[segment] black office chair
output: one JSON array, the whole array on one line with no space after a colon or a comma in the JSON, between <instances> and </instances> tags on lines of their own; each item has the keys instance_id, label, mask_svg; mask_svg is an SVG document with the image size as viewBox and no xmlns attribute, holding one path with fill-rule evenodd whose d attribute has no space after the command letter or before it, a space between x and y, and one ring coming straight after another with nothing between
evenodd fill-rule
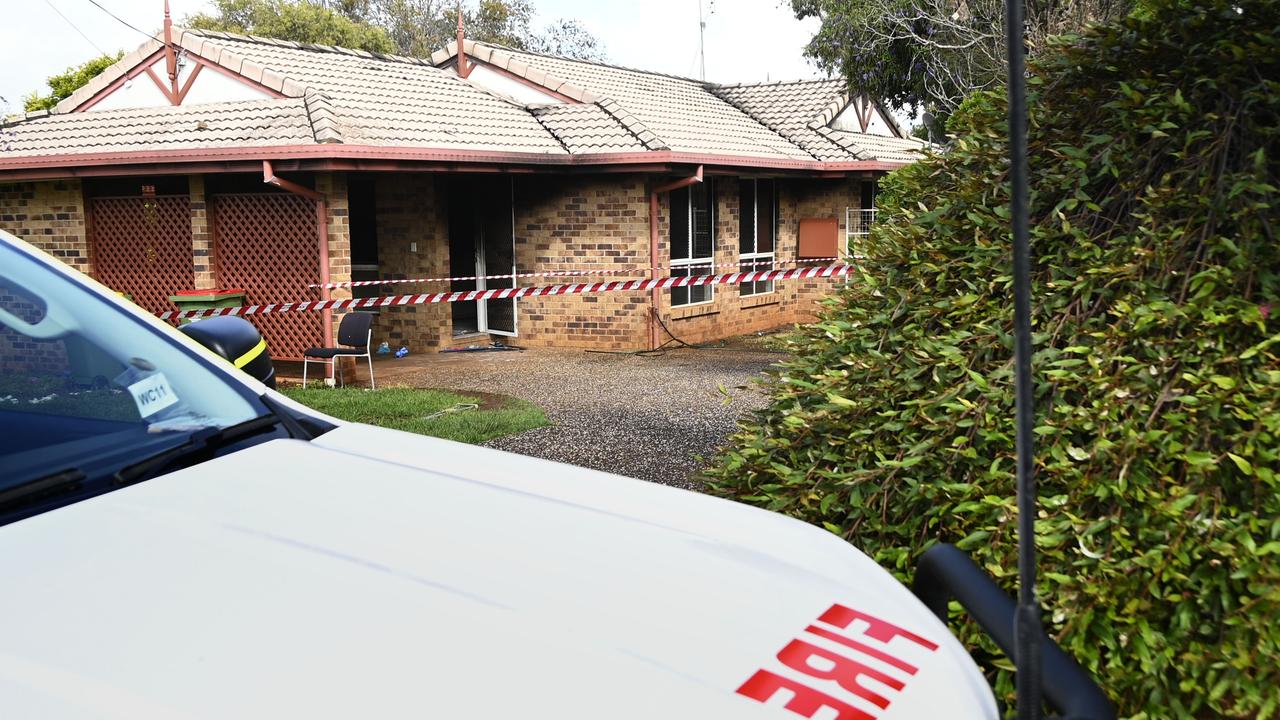
<instances>
[{"instance_id":1,"label":"black office chair","mask_svg":"<svg viewBox=\"0 0 1280 720\"><path fill-rule=\"evenodd\" d=\"M335 365L338 373L339 380L344 387L341 365L336 363L338 357L366 357L369 366L371 390L375 388L371 354L373 313L351 312L342 317L338 331L338 343L343 347L327 348L309 348L304 353L304 368L303 387L306 387L308 366L310 362Z\"/></svg>"}]
</instances>

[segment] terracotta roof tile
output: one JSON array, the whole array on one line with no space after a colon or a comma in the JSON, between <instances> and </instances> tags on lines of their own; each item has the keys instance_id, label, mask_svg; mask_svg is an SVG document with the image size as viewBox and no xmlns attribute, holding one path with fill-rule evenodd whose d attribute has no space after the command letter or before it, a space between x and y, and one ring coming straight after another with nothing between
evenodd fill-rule
<instances>
[{"instance_id":1,"label":"terracotta roof tile","mask_svg":"<svg viewBox=\"0 0 1280 720\"><path fill-rule=\"evenodd\" d=\"M913 138L899 138L837 130L821 127L817 131L848 148L855 150L866 159L894 162L912 162L921 158L928 144Z\"/></svg>"},{"instance_id":2,"label":"terracotta roof tile","mask_svg":"<svg viewBox=\"0 0 1280 720\"><path fill-rule=\"evenodd\" d=\"M649 149L641 139L605 109L595 104L560 104L534 108L532 112L546 128L554 134L570 153L629 152L641 152Z\"/></svg>"},{"instance_id":3,"label":"terracotta roof tile","mask_svg":"<svg viewBox=\"0 0 1280 720\"><path fill-rule=\"evenodd\" d=\"M368 53L311 46L291 47L249 39L221 39L223 49L244 57L250 64L275 72L306 88L327 95L341 126L340 133L345 143L380 145L403 144L434 147L487 149L504 151L565 153L559 142L524 108L504 100L420 59L396 57L370 57Z\"/></svg>"},{"instance_id":4,"label":"terracotta roof tile","mask_svg":"<svg viewBox=\"0 0 1280 720\"><path fill-rule=\"evenodd\" d=\"M64 101L48 117L30 116L8 125L0 135L0 158L115 151L339 143L449 149L469 149L555 155L669 150L690 153L785 161L911 160L918 142L833 131L824 125L846 103L840 81L721 86L681 77L532 53L467 40L465 46L473 57L579 102L525 106L440 67L453 59L455 42L428 60L210 31L177 30L178 42L186 51L264 85L285 98L194 105L69 113L161 47L150 40Z\"/></svg>"},{"instance_id":5,"label":"terracotta roof tile","mask_svg":"<svg viewBox=\"0 0 1280 720\"><path fill-rule=\"evenodd\" d=\"M602 97L609 97L636 117L669 148L676 151L730 155L740 155L812 160L813 156L715 95L700 81L604 64L525 52L483 43L473 43L477 47L489 47L493 58L505 63L515 60L567 82L567 86L551 87L573 98L579 93L588 101ZM551 88L550 76L543 84Z\"/></svg>"},{"instance_id":6,"label":"terracotta roof tile","mask_svg":"<svg viewBox=\"0 0 1280 720\"><path fill-rule=\"evenodd\" d=\"M0 130L0 156L103 152L307 144L317 142L303 100L289 98L179 107L108 110L87 113L55 114L14 124Z\"/></svg>"},{"instance_id":7,"label":"terracotta roof tile","mask_svg":"<svg viewBox=\"0 0 1280 720\"><path fill-rule=\"evenodd\" d=\"M835 161L860 159L859 153L832 141L810 127L810 123L828 106L835 103L841 106L846 102L845 85L841 79L741 85L712 86L710 90L819 159Z\"/></svg>"}]
</instances>

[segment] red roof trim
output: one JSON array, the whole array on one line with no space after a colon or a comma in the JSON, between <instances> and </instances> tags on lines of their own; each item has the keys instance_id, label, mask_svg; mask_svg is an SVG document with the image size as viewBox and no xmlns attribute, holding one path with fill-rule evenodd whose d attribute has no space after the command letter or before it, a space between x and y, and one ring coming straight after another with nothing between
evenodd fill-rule
<instances>
[{"instance_id":1,"label":"red roof trim","mask_svg":"<svg viewBox=\"0 0 1280 720\"><path fill-rule=\"evenodd\" d=\"M179 164L188 169L204 166L213 172L241 161L260 163L262 159L329 161L329 167L336 167L335 161L362 161L367 160L446 164L464 166L475 164L553 168L584 168L626 165L685 164L821 173L869 171L889 171L908 164L904 162L866 161L825 162L665 151L649 151L579 155L399 147L320 144L307 145L224 148L198 148L174 150L47 155L0 159L0 178L44 179L127 174L126 166L158 166Z\"/></svg>"},{"instance_id":2,"label":"red roof trim","mask_svg":"<svg viewBox=\"0 0 1280 720\"><path fill-rule=\"evenodd\" d=\"M272 97L279 99L291 97L283 93L231 70L215 62L188 50L188 56L200 65L205 66L228 77L238 81L245 85L266 93Z\"/></svg>"},{"instance_id":3,"label":"red roof trim","mask_svg":"<svg viewBox=\"0 0 1280 720\"><path fill-rule=\"evenodd\" d=\"M468 70L468 76L475 67L480 66L537 91L543 93L568 104L582 104L582 101L575 99L545 85L535 82L496 65L490 62L478 60L468 55L464 54L470 60L471 70Z\"/></svg>"},{"instance_id":4,"label":"red roof trim","mask_svg":"<svg viewBox=\"0 0 1280 720\"><path fill-rule=\"evenodd\" d=\"M107 97L124 84L148 71L157 60L164 55L165 49L161 47L143 59L139 63L80 104L73 108L69 112L81 112L86 111Z\"/></svg>"},{"instance_id":5,"label":"red roof trim","mask_svg":"<svg viewBox=\"0 0 1280 720\"><path fill-rule=\"evenodd\" d=\"M68 112L85 112L109 96L127 82L150 71L155 62L165 55L166 47L161 47L145 58L132 68ZM200 67L207 67L241 83L278 99L289 97L283 93L263 84L252 80L196 53L186 50L188 57L196 64L179 99L184 98ZM153 79L168 98L169 93L160 80L153 73ZM171 104L177 105L181 102L174 103L170 96Z\"/></svg>"}]
</instances>

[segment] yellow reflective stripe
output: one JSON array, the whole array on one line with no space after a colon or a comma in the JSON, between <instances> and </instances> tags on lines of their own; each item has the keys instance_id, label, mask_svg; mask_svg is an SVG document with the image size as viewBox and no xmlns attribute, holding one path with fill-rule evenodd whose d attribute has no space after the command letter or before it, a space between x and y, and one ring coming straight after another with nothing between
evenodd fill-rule
<instances>
[{"instance_id":1,"label":"yellow reflective stripe","mask_svg":"<svg viewBox=\"0 0 1280 720\"><path fill-rule=\"evenodd\" d=\"M266 344L265 339L261 339L257 345L244 354L234 360L233 363L236 368L242 368L263 352L266 348Z\"/></svg>"}]
</instances>

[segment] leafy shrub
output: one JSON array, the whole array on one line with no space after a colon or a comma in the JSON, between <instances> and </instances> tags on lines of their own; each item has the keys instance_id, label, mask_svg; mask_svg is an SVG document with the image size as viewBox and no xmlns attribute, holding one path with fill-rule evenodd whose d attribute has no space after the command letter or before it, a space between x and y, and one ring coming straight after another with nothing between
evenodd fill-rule
<instances>
[{"instance_id":1,"label":"leafy shrub","mask_svg":"<svg viewBox=\"0 0 1280 720\"><path fill-rule=\"evenodd\" d=\"M1272 717L1280 700L1280 337L1272 310L1280 290L1280 257L1275 209L1280 109L1280 3L1258 0L1182 3L1160 0L1146 14L1061 42L1034 65L1030 82L1038 477L1042 494L1037 524L1041 585L1050 632L1099 679L1125 717ZM863 282L834 299L772 382L773 404L742 430L708 471L713 491L812 521L840 534L905 578L921 551L938 540L958 543L1011 590L1016 580L1010 258L1004 98L996 93L976 96L953 119L954 147L891 175L884 184L883 223L866 245ZM998 695L1011 698L1009 664L966 620L956 630L995 678Z\"/></svg>"}]
</instances>

